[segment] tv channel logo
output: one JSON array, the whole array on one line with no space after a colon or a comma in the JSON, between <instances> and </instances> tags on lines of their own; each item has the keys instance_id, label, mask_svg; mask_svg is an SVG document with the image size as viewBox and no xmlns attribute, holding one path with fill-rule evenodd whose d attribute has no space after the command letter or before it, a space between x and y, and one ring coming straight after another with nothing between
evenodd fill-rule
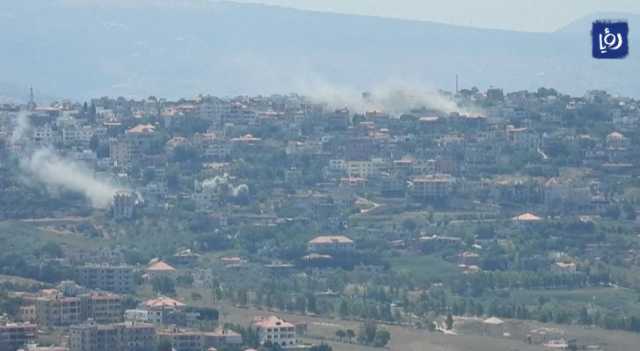
<instances>
[{"instance_id":1,"label":"tv channel logo","mask_svg":"<svg viewBox=\"0 0 640 351\"><path fill-rule=\"evenodd\" d=\"M592 54L595 59L620 59L624 58L628 55L629 49L628 37L629 27L627 22L621 21L597 21L593 23L591 34L592 36Z\"/></svg>"}]
</instances>

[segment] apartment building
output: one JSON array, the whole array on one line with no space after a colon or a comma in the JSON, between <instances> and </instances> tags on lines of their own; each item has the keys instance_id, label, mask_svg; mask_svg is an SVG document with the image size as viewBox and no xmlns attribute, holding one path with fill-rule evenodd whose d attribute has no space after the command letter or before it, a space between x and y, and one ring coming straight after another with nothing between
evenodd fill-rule
<instances>
[{"instance_id":1,"label":"apartment building","mask_svg":"<svg viewBox=\"0 0 640 351\"><path fill-rule=\"evenodd\" d=\"M158 297L158 298L147 300L143 303L140 310L147 311L147 321L158 324L164 323L166 318L171 314L184 311L186 307L185 303L166 297ZM131 313L136 313L134 312L128 312Z\"/></svg>"},{"instance_id":2,"label":"apartment building","mask_svg":"<svg viewBox=\"0 0 640 351\"><path fill-rule=\"evenodd\" d=\"M54 289L47 289L34 296L25 296L25 303L35 305L36 320L38 325L46 327L53 326L64 326L81 322L81 299L78 297L66 297L60 292Z\"/></svg>"},{"instance_id":3,"label":"apartment building","mask_svg":"<svg viewBox=\"0 0 640 351\"><path fill-rule=\"evenodd\" d=\"M25 303L21 312L25 320L34 320L40 326L44 327L61 326L65 326L79 323L89 318L93 319L100 322L118 322L122 320L123 312L122 297L118 295L110 293L96 293L96 292L74 296L66 296L58 290L52 289L41 290L38 294L23 295L23 299Z\"/></svg>"},{"instance_id":4,"label":"apartment building","mask_svg":"<svg viewBox=\"0 0 640 351\"><path fill-rule=\"evenodd\" d=\"M414 199L421 200L438 200L447 198L453 190L453 187L455 183L455 179L449 175L443 174L435 174L424 176L416 177L411 180L411 185L409 192Z\"/></svg>"},{"instance_id":5,"label":"apartment building","mask_svg":"<svg viewBox=\"0 0 640 351\"><path fill-rule=\"evenodd\" d=\"M30 323L0 323L0 350L5 351L14 351L19 349L34 341L37 337L37 325Z\"/></svg>"},{"instance_id":6,"label":"apartment building","mask_svg":"<svg viewBox=\"0 0 640 351\"><path fill-rule=\"evenodd\" d=\"M83 320L90 319L100 323L107 323L120 322L123 317L123 303L121 296L111 293L91 293L81 296L81 317Z\"/></svg>"},{"instance_id":7,"label":"apartment building","mask_svg":"<svg viewBox=\"0 0 640 351\"><path fill-rule=\"evenodd\" d=\"M70 351L125 351L154 350L156 343L156 333L153 324L131 322L108 324L99 324L91 320L83 324L71 326L69 334L69 347Z\"/></svg>"},{"instance_id":8,"label":"apartment building","mask_svg":"<svg viewBox=\"0 0 640 351\"><path fill-rule=\"evenodd\" d=\"M242 345L242 337L239 333L229 330L220 329L215 331L202 331L174 328L157 332L158 340L167 341L171 343L172 347L175 351L206 351L214 348L223 347L227 345Z\"/></svg>"},{"instance_id":9,"label":"apartment building","mask_svg":"<svg viewBox=\"0 0 640 351\"><path fill-rule=\"evenodd\" d=\"M121 293L131 293L134 289L134 274L132 266L121 265L117 266L109 265L86 265L76 269L77 283L88 288L97 289Z\"/></svg>"}]
</instances>

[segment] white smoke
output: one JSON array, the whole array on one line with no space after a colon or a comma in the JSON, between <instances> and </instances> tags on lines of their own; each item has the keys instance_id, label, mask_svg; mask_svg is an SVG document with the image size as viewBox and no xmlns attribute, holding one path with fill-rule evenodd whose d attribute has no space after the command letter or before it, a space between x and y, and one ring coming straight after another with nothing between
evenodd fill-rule
<instances>
[{"instance_id":1,"label":"white smoke","mask_svg":"<svg viewBox=\"0 0 640 351\"><path fill-rule=\"evenodd\" d=\"M360 113L371 111L381 111L393 115L399 115L417 108L426 108L441 111L445 113L458 113L464 115L485 115L481 109L461 106L450 97L438 91L406 83L390 84L382 84L368 91L368 96L364 97L362 91L352 88L338 86L326 83L317 82L308 86L303 90L312 102L325 104L332 109L348 108L351 112Z\"/></svg>"},{"instance_id":2,"label":"white smoke","mask_svg":"<svg viewBox=\"0 0 640 351\"><path fill-rule=\"evenodd\" d=\"M242 184L235 186L230 181L228 174L224 174L224 175L211 178L204 180L201 184L203 191L212 191L224 195L229 195L234 197L238 197L241 193L247 193L249 190L248 185Z\"/></svg>"},{"instance_id":3,"label":"white smoke","mask_svg":"<svg viewBox=\"0 0 640 351\"><path fill-rule=\"evenodd\" d=\"M57 154L54 150L44 147L25 149L25 154L20 159L20 169L29 177L55 189L63 189L83 193L89 200L94 208L103 208L109 206L117 189L108 182L96 178L88 168L82 164L65 158ZM28 132L31 128L28 113L20 112L11 139L12 144L29 142Z\"/></svg>"},{"instance_id":4,"label":"white smoke","mask_svg":"<svg viewBox=\"0 0 640 351\"><path fill-rule=\"evenodd\" d=\"M237 197L241 195L241 194L245 194L249 192L249 190L248 185L244 184L241 184L236 187L233 187L232 190L232 196Z\"/></svg>"},{"instance_id":5,"label":"white smoke","mask_svg":"<svg viewBox=\"0 0 640 351\"><path fill-rule=\"evenodd\" d=\"M29 117L27 111L19 111L17 116L16 123L11 136L10 140L11 144L15 144L24 139L26 136L30 129Z\"/></svg>"},{"instance_id":6,"label":"white smoke","mask_svg":"<svg viewBox=\"0 0 640 351\"><path fill-rule=\"evenodd\" d=\"M79 163L62 158L51 149L41 148L32 153L29 157L21 160L21 167L31 175L35 177L42 182L50 186L59 187L84 194L90 201L93 207L98 208L104 208L108 206L112 200L117 190L112 186L106 182L101 181L95 178L87 168Z\"/></svg>"},{"instance_id":7,"label":"white smoke","mask_svg":"<svg viewBox=\"0 0 640 351\"><path fill-rule=\"evenodd\" d=\"M202 188L208 190L216 191L217 190L223 185L229 184L228 183L228 177L226 174L223 176L215 176L217 177L207 179L202 182Z\"/></svg>"}]
</instances>

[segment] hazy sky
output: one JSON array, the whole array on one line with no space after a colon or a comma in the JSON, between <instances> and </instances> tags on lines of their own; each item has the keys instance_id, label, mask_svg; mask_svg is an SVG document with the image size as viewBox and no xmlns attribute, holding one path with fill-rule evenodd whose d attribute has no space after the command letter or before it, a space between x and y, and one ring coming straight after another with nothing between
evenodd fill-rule
<instances>
[{"instance_id":1,"label":"hazy sky","mask_svg":"<svg viewBox=\"0 0 640 351\"><path fill-rule=\"evenodd\" d=\"M640 13L640 0L435 0L280 0L236 0L242 2L263 3L305 9L380 16L427 20L470 26L531 31L552 31L569 23L578 18L597 12L619 12Z\"/></svg>"}]
</instances>

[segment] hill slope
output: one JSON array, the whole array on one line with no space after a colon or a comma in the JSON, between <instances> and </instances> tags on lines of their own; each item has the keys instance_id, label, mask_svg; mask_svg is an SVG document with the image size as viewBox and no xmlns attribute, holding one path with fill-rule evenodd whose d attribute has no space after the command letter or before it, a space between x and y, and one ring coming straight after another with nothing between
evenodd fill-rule
<instances>
[{"instance_id":1,"label":"hill slope","mask_svg":"<svg viewBox=\"0 0 640 351\"><path fill-rule=\"evenodd\" d=\"M55 96L86 97L101 95L147 96L151 94L172 97L201 93L221 95L300 91L309 92L320 86L328 87L345 85L361 89L377 84L405 82L453 90L454 74L460 74L462 86L499 86L508 89L534 89L543 85L574 93L600 88L627 95L640 96L640 83L627 77L640 66L632 44L630 57L622 61L595 61L590 56L589 28L569 30L561 30L554 33L527 33L459 27L436 23L312 12L284 8L223 2L203 2L196 6L81 6L67 0L52 0L35 5L13 1L0 3L0 39L5 53L0 70L3 81L17 85L32 85Z\"/></svg>"}]
</instances>

